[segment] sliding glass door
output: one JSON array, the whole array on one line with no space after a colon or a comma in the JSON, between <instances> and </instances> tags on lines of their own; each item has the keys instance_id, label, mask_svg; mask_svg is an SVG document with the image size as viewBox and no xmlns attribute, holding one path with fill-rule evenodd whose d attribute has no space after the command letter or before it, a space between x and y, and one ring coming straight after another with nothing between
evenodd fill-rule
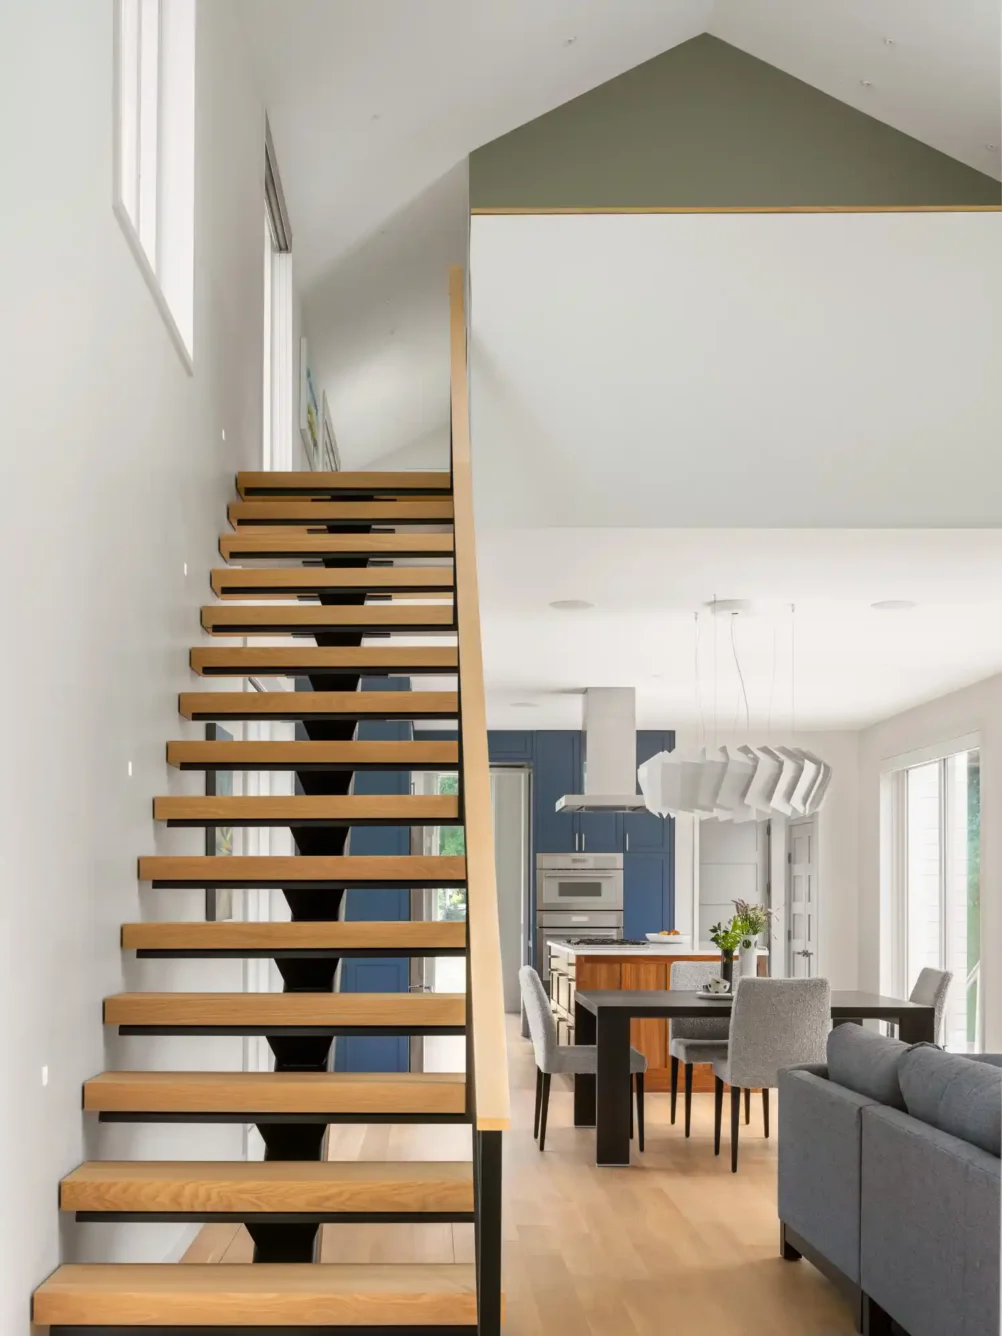
<instances>
[{"instance_id":1,"label":"sliding glass door","mask_svg":"<svg viewBox=\"0 0 1002 1336\"><path fill-rule=\"evenodd\" d=\"M898 855L893 864L893 898L897 919L898 960L896 972L906 991L910 991L924 967L949 970L953 975L942 1040L951 1051L978 1051L981 1047L982 1028L980 982L980 755L974 747L891 772L893 843Z\"/></svg>"}]
</instances>

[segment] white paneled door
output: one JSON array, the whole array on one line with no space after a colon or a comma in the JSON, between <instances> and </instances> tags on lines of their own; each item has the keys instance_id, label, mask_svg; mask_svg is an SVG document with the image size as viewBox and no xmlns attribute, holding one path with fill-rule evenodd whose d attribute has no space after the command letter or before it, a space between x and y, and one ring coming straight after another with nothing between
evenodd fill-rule
<instances>
[{"instance_id":1,"label":"white paneled door","mask_svg":"<svg viewBox=\"0 0 1002 1336\"><path fill-rule=\"evenodd\" d=\"M788 934L787 939L787 974L791 977L809 977L817 973L817 839L816 820L790 822L787 829L788 886L787 895Z\"/></svg>"}]
</instances>

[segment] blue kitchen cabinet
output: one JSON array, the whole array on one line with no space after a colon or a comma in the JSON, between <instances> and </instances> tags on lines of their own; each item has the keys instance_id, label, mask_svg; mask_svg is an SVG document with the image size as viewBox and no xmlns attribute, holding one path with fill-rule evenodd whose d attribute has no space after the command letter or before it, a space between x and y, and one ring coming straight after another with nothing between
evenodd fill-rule
<instances>
[{"instance_id":1,"label":"blue kitchen cabinet","mask_svg":"<svg viewBox=\"0 0 1002 1336\"><path fill-rule=\"evenodd\" d=\"M335 1043L335 1070L350 1072L405 1072L410 1069L408 1036L340 1036ZM409 984L409 959L348 959L341 960L340 992L408 992ZM405 921L410 919L410 892L403 888L366 888L345 891L345 918L350 921ZM352 827L350 834L350 853L357 856L395 855L406 856L410 853L410 827ZM410 771L356 772L353 791L357 794L410 794ZM413 729L410 721L359 722L357 739L367 741L404 741L412 739ZM362 679L363 690L410 690L409 678Z\"/></svg>"},{"instance_id":2,"label":"blue kitchen cabinet","mask_svg":"<svg viewBox=\"0 0 1002 1336\"><path fill-rule=\"evenodd\" d=\"M580 733L569 730L541 730L536 733L533 772L534 841L535 853L552 853L575 852L576 837L579 833L575 814L555 811L556 801L565 794L581 792Z\"/></svg>"},{"instance_id":3,"label":"blue kitchen cabinet","mask_svg":"<svg viewBox=\"0 0 1002 1336\"><path fill-rule=\"evenodd\" d=\"M622 814L611 812L580 812L573 815L579 837L577 847L580 852L592 853L609 852L621 852L623 845L622 824Z\"/></svg>"},{"instance_id":4,"label":"blue kitchen cabinet","mask_svg":"<svg viewBox=\"0 0 1002 1336\"><path fill-rule=\"evenodd\" d=\"M531 765L534 759L535 749L535 735L532 731L516 730L491 730L488 732L489 758L491 765Z\"/></svg>"},{"instance_id":5,"label":"blue kitchen cabinet","mask_svg":"<svg viewBox=\"0 0 1002 1336\"><path fill-rule=\"evenodd\" d=\"M663 928L670 927L673 921L673 869L671 856L655 854L634 854L624 858L624 937L643 940L646 933L659 931Z\"/></svg>"}]
</instances>

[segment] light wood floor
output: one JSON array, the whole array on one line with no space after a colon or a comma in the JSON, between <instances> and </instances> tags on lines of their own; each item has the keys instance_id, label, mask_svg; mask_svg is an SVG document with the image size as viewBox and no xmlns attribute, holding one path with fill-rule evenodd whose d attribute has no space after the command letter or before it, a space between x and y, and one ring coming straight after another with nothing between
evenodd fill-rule
<instances>
[{"instance_id":1,"label":"light wood floor","mask_svg":"<svg viewBox=\"0 0 1002 1336\"><path fill-rule=\"evenodd\" d=\"M505 1141L505 1248L506 1336L549 1336L570 1331L582 1336L662 1336L667 1329L707 1336L848 1336L854 1329L848 1310L830 1284L806 1262L784 1263L779 1257L775 1201L776 1142L762 1139L761 1106L754 1103L751 1127L743 1128L740 1172L732 1177L726 1152L717 1160L712 1154L712 1098L695 1095L693 1137L688 1141L669 1123L667 1094L647 1096L647 1151L627 1170L594 1166L594 1133L573 1128L570 1089L553 1087L546 1150L541 1155L531 1135L534 1070L530 1046L513 1027L509 1032L514 1124ZM321 1257L323 1261L472 1262L472 1226L360 1226L324 1226ZM469 1156L469 1131L461 1127L332 1127L328 1158L454 1159ZM250 1261L250 1240L241 1228L206 1226L184 1260Z\"/></svg>"}]
</instances>

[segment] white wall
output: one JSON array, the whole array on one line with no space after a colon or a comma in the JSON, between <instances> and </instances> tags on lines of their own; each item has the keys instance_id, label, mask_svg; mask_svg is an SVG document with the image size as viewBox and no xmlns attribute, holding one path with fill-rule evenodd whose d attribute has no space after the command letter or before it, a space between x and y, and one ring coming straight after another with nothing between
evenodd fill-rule
<instances>
[{"instance_id":1,"label":"white wall","mask_svg":"<svg viewBox=\"0 0 1002 1336\"><path fill-rule=\"evenodd\" d=\"M857 886L857 837L859 814L858 768L858 734L850 731L799 732L769 735L754 733L754 743L802 746L827 760L834 770L827 800L818 817L819 935L817 973L830 979L834 988L849 989L860 986L859 969ZM685 931L691 926L693 889L692 818L676 819L676 926ZM773 903L779 903L784 894L780 877L785 875L781 829L774 830ZM700 745L695 730L676 730L676 746L680 748ZM785 924L779 921L777 937L785 938Z\"/></svg>"},{"instance_id":2,"label":"white wall","mask_svg":"<svg viewBox=\"0 0 1002 1336\"><path fill-rule=\"evenodd\" d=\"M81 1081L110 1066L233 1067L240 1063L240 1040L117 1039L101 1028L101 998L126 986L240 988L240 966L125 961L117 945L122 921L197 913L199 897L137 888L135 857L155 851L199 851L201 832L156 832L150 802L156 792L198 790L202 777L166 774L164 741L202 733L176 716L176 692L194 683L187 668L188 647L199 642L198 619L237 467L255 467L261 451L263 109L248 72L234 0L198 5L195 375L187 376L112 211L112 0L34 0L0 7L4 205L0 215L5 512L0 530L5 572L5 619L2 834L5 961L3 965L3 1267L0 1331L25 1333L30 1291L60 1260L163 1259L184 1243L178 1227L84 1226L58 1221L57 1178L86 1157L240 1157L240 1127L103 1126L81 1112Z\"/></svg>"},{"instance_id":3,"label":"white wall","mask_svg":"<svg viewBox=\"0 0 1002 1336\"><path fill-rule=\"evenodd\" d=\"M976 732L980 735L981 777L982 978L986 1050L1002 1050L1002 973L997 966L1002 948L1002 844L998 838L1002 825L1002 676L996 676L886 720L860 733L859 831L860 945L860 986L876 989L881 981L880 778L882 763L920 748L951 741Z\"/></svg>"},{"instance_id":4,"label":"white wall","mask_svg":"<svg viewBox=\"0 0 1002 1336\"><path fill-rule=\"evenodd\" d=\"M896 213L555 215L477 216L471 220L471 401L478 525L649 527L988 527L999 523L997 442L1002 424L1002 326L1002 213ZM949 441L949 474L944 473L943 442Z\"/></svg>"}]
</instances>

